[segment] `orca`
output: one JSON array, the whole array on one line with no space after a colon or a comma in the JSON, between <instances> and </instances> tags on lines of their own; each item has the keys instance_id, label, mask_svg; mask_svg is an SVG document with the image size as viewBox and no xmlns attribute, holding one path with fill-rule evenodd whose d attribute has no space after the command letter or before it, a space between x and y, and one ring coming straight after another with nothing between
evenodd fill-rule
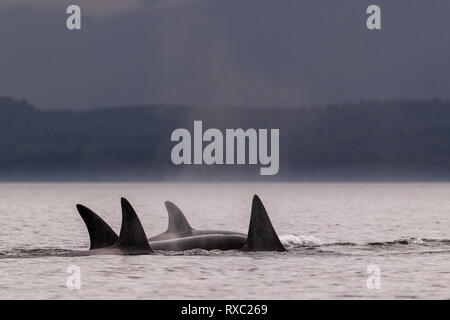
<instances>
[{"instance_id":1,"label":"orca","mask_svg":"<svg viewBox=\"0 0 450 320\"><path fill-rule=\"evenodd\" d=\"M182 238L156 241L150 242L152 249L159 251L184 251L192 249L217 250L268 251L275 251L282 252L286 251L274 229L266 210L259 197L255 194L253 198L249 230L247 235L225 231L216 231L217 233L213 233L214 231L207 231L195 230L200 234ZM165 202L174 209L178 209L178 217L182 216L187 224L189 225L180 210L173 203ZM168 208L168 211L175 211Z\"/></svg>"},{"instance_id":2,"label":"orca","mask_svg":"<svg viewBox=\"0 0 450 320\"><path fill-rule=\"evenodd\" d=\"M182 211L173 203L169 201L166 201L165 204L168 214L168 227L166 231L150 238L149 239L150 242L166 240L188 237L204 235L231 235L246 236L245 234L237 232L221 230L197 230L191 227L188 221Z\"/></svg>"},{"instance_id":3,"label":"orca","mask_svg":"<svg viewBox=\"0 0 450 320\"><path fill-rule=\"evenodd\" d=\"M81 205L77 205L78 211L87 225L88 231L91 238L91 250L86 251L87 253L102 254L143 254L154 253L154 250L159 251L183 251L195 249L212 250L274 251L282 252L286 250L283 246L276 233L265 209L257 194L253 198L251 216L248 234L247 236L240 234L233 233L225 234L203 234L163 240L151 241L144 237L145 233L134 210L129 202L122 198L123 221L125 221L125 216L133 216L134 224L138 230L134 234L138 239L133 240L133 232L128 227L127 240L128 247L124 247L120 245L123 234L123 228L124 224L122 221L122 229L116 244L103 248L99 248L103 243L107 243L117 237L112 229L97 215L91 210ZM107 235L97 235L92 233L104 233ZM139 243L138 246L130 245L135 242Z\"/></svg>"},{"instance_id":4,"label":"orca","mask_svg":"<svg viewBox=\"0 0 450 320\"><path fill-rule=\"evenodd\" d=\"M214 250L220 250L224 251L231 250L239 250L246 246L247 237L242 235L232 234L227 235L221 234L207 234L195 236L172 239L150 242L150 245L153 250L160 251L186 251L196 249L201 249L209 251Z\"/></svg>"},{"instance_id":5,"label":"orca","mask_svg":"<svg viewBox=\"0 0 450 320\"><path fill-rule=\"evenodd\" d=\"M71 252L71 255L81 256L84 255L134 255L155 254L149 244L146 234L136 213L130 203L124 198L121 199L122 213L122 223L119 237L108 224L91 210L81 205L77 205L78 210L87 227L90 238L90 250L78 251Z\"/></svg>"}]
</instances>

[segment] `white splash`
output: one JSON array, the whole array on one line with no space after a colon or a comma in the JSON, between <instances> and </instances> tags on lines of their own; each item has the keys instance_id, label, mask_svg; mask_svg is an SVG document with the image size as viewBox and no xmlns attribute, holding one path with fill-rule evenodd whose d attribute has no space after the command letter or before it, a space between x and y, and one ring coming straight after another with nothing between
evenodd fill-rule
<instances>
[{"instance_id":1,"label":"white splash","mask_svg":"<svg viewBox=\"0 0 450 320\"><path fill-rule=\"evenodd\" d=\"M422 245L420 246L427 244L422 239L418 238L409 238L411 239L407 239L408 244L413 245Z\"/></svg>"},{"instance_id":2,"label":"white splash","mask_svg":"<svg viewBox=\"0 0 450 320\"><path fill-rule=\"evenodd\" d=\"M317 247L322 245L320 239L313 236L300 236L292 234L287 234L279 236L280 240L283 245L284 246L288 248L291 247Z\"/></svg>"}]
</instances>

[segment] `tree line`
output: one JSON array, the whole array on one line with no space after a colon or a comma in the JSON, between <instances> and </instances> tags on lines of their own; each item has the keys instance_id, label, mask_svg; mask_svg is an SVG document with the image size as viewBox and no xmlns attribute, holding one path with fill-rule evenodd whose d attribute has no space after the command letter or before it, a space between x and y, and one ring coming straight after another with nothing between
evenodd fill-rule
<instances>
[{"instance_id":1,"label":"tree line","mask_svg":"<svg viewBox=\"0 0 450 320\"><path fill-rule=\"evenodd\" d=\"M435 99L411 101L403 100L379 101L293 108L215 107L144 105L104 108L84 111L62 110L46 111L38 109L26 102L3 96L0 100L0 180L7 181L36 180L59 181L114 181L129 180L150 181L173 180L233 180L269 181L286 180L291 181L314 180L450 180L450 101ZM205 128L251 128L280 129L280 169L277 176L268 178L259 176L257 166L174 166L169 156L173 145L170 140L171 132L178 128L191 128L195 120L202 120Z\"/></svg>"}]
</instances>

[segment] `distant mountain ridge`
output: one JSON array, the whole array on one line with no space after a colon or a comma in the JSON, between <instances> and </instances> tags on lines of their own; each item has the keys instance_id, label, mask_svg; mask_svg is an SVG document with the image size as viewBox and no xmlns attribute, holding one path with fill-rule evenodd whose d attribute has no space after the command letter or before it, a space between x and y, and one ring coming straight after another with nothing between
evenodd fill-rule
<instances>
[{"instance_id":1,"label":"distant mountain ridge","mask_svg":"<svg viewBox=\"0 0 450 320\"><path fill-rule=\"evenodd\" d=\"M152 105L119 107L79 111L41 111L26 102L0 96L0 181L112 181L135 180L144 181L179 180L204 181L226 180L230 181L377 180L450 180L450 101L439 100L363 102L356 104L322 106L299 108L219 108ZM193 120L202 120L205 128L280 128L280 170L278 175L273 177L262 177L258 174L259 166L176 166L171 163L170 152L174 144L170 140L171 132L178 127L192 130Z\"/></svg>"}]
</instances>

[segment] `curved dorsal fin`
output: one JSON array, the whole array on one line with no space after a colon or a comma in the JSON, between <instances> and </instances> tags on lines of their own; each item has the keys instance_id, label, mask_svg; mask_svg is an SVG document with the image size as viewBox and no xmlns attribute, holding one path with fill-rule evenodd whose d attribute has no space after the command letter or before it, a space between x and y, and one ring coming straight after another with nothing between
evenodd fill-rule
<instances>
[{"instance_id":1,"label":"curved dorsal fin","mask_svg":"<svg viewBox=\"0 0 450 320\"><path fill-rule=\"evenodd\" d=\"M126 249L132 251L142 251L153 252L149 244L147 237L140 221L135 211L129 202L124 198L121 199L122 213L122 224L118 242L117 243L118 248Z\"/></svg>"},{"instance_id":2,"label":"curved dorsal fin","mask_svg":"<svg viewBox=\"0 0 450 320\"><path fill-rule=\"evenodd\" d=\"M167 233L186 234L193 230L193 229L188 222L186 218L180 209L176 205L169 201L166 201L165 204L168 214L169 219Z\"/></svg>"},{"instance_id":3,"label":"curved dorsal fin","mask_svg":"<svg viewBox=\"0 0 450 320\"><path fill-rule=\"evenodd\" d=\"M90 209L82 205L78 204L76 207L87 228L89 234L90 240L90 249L97 249L111 246L115 244L118 240L118 236L106 222Z\"/></svg>"},{"instance_id":4,"label":"curved dorsal fin","mask_svg":"<svg viewBox=\"0 0 450 320\"><path fill-rule=\"evenodd\" d=\"M250 223L247 240L246 250L253 251L286 251L278 237L275 231L268 215L259 197L256 194L253 199L251 216Z\"/></svg>"}]
</instances>

